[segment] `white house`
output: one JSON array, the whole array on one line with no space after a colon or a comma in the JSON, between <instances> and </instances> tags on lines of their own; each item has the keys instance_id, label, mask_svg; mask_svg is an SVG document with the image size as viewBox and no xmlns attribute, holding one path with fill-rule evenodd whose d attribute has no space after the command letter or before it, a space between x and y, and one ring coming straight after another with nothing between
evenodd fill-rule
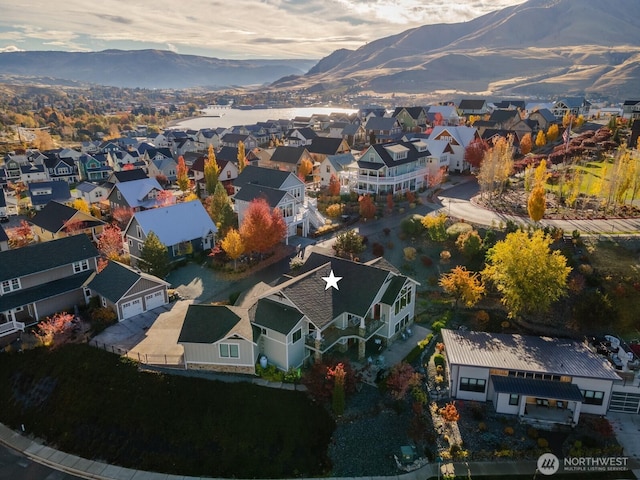
<instances>
[{"instance_id":1,"label":"white house","mask_svg":"<svg viewBox=\"0 0 640 480\"><path fill-rule=\"evenodd\" d=\"M529 336L513 334L495 334L483 332L443 329L442 334L447 364L449 388L451 397L459 400L491 401L497 412L518 415L521 420L577 425L581 412L603 416L607 412L614 383L621 379L606 358L596 355L586 344L567 339Z\"/></svg>"},{"instance_id":2,"label":"white house","mask_svg":"<svg viewBox=\"0 0 640 480\"><path fill-rule=\"evenodd\" d=\"M476 128L465 126L435 126L429 136L429 140L445 140L450 144L453 151L450 157L450 161L449 170L459 172L470 170L470 165L464 159L464 154L467 147L475 138L480 138Z\"/></svg>"}]
</instances>

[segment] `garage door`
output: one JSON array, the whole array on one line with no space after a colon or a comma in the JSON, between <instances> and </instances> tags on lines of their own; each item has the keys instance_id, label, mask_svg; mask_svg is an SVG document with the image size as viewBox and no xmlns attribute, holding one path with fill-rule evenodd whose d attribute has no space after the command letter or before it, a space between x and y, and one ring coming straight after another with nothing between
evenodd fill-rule
<instances>
[{"instance_id":1,"label":"garage door","mask_svg":"<svg viewBox=\"0 0 640 480\"><path fill-rule=\"evenodd\" d=\"M165 301L164 300L164 291L160 291L152 294L146 295L145 298L146 310L150 310L157 307L164 305Z\"/></svg>"},{"instance_id":2,"label":"garage door","mask_svg":"<svg viewBox=\"0 0 640 480\"><path fill-rule=\"evenodd\" d=\"M612 392L610 403L609 410L617 412L637 413L640 405L640 394L635 393L619 392Z\"/></svg>"},{"instance_id":3,"label":"garage door","mask_svg":"<svg viewBox=\"0 0 640 480\"><path fill-rule=\"evenodd\" d=\"M142 299L136 299L122 304L123 320L139 314L143 313L144 309L143 308Z\"/></svg>"}]
</instances>

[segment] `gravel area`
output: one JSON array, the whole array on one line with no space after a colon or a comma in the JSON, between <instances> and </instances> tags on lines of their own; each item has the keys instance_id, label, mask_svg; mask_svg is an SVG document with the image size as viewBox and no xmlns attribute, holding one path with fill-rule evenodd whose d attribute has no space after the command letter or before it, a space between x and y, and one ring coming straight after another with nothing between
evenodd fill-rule
<instances>
[{"instance_id":1,"label":"gravel area","mask_svg":"<svg viewBox=\"0 0 640 480\"><path fill-rule=\"evenodd\" d=\"M339 419L329 449L329 455L333 464L332 477L382 476L395 475L402 473L396 466L394 455L400 456L400 446L413 444L407 433L412 413L408 402L400 413L394 408L388 397L381 394L377 387L363 384L361 390L348 398L345 414Z\"/></svg>"}]
</instances>

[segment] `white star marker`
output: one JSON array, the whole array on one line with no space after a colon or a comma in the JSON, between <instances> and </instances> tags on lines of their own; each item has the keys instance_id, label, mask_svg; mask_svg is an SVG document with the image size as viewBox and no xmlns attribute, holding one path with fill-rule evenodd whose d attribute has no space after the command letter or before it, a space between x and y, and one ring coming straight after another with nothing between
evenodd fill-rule
<instances>
[{"instance_id":1,"label":"white star marker","mask_svg":"<svg viewBox=\"0 0 640 480\"><path fill-rule=\"evenodd\" d=\"M325 291L329 289L331 287L336 288L334 289L339 290L338 283L343 277L335 277L334 273L332 269L329 276L327 277L320 277L326 282Z\"/></svg>"}]
</instances>

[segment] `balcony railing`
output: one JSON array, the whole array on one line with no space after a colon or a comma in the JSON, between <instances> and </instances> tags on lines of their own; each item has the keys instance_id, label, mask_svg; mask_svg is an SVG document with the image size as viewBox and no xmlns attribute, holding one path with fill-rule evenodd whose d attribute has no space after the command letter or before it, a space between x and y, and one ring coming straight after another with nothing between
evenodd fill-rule
<instances>
[{"instance_id":1,"label":"balcony railing","mask_svg":"<svg viewBox=\"0 0 640 480\"><path fill-rule=\"evenodd\" d=\"M334 326L329 327L321 332L322 337L320 349L323 353L333 347L339 340L346 338L356 338L365 340L369 340L385 323L379 319L367 319L365 325L364 336L362 336L359 326L349 326L341 329ZM316 348L315 337L308 335L305 340L306 345L314 349Z\"/></svg>"},{"instance_id":2,"label":"balcony railing","mask_svg":"<svg viewBox=\"0 0 640 480\"><path fill-rule=\"evenodd\" d=\"M18 331L24 331L25 327L25 323L14 321L10 321L5 323L0 324L0 337L8 335Z\"/></svg>"}]
</instances>

